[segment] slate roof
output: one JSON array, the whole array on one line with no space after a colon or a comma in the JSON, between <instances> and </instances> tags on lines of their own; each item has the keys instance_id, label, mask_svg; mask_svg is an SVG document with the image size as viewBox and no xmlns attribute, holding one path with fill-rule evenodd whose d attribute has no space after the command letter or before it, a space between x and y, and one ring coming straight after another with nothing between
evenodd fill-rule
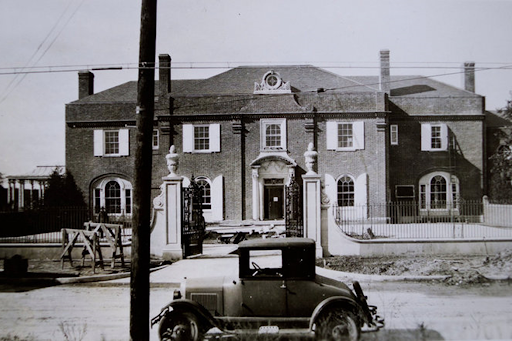
<instances>
[{"instance_id":1,"label":"slate roof","mask_svg":"<svg viewBox=\"0 0 512 341\"><path fill-rule=\"evenodd\" d=\"M341 76L317 67L309 65L297 65L295 66L240 66L206 79L182 80L172 80L171 86L172 90L171 94L175 97L185 96L198 97L196 96L252 95L254 91L254 83L261 83L263 75L270 70L278 72L284 81L291 83L292 93L315 93L320 87L328 92L345 93L374 93L379 91L379 76ZM481 97L481 96L423 76L391 76L391 97ZM95 103L113 103L117 102L132 103L136 102L137 94L137 81L131 81L70 103L70 104ZM155 84L155 97L159 94L158 80Z\"/></svg>"}]
</instances>

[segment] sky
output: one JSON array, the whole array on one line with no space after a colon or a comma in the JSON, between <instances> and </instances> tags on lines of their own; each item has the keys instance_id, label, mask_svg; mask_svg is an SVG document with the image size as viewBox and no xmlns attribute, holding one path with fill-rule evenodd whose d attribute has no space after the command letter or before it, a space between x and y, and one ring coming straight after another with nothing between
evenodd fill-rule
<instances>
[{"instance_id":1,"label":"sky","mask_svg":"<svg viewBox=\"0 0 512 341\"><path fill-rule=\"evenodd\" d=\"M239 65L312 64L342 75L379 75L379 50L390 49L391 75L423 75L462 88L461 66L467 61L476 62L476 92L486 97L487 111L503 107L511 99L512 81L512 45L509 40L512 30L512 0L266 0L159 0L158 6L156 54L170 54L172 58L172 79L193 79L209 77ZM65 105L78 99L78 70L117 66L122 70L95 70L94 91L99 92L128 81L136 81L139 47L141 2L132 0L0 0L0 174L7 175L29 174L37 165L65 165Z\"/></svg>"}]
</instances>

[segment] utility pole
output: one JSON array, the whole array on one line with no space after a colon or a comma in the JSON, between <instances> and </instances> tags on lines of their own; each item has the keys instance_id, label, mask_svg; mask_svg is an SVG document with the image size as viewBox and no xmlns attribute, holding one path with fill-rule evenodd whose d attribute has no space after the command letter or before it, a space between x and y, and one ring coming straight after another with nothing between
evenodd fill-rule
<instances>
[{"instance_id":1,"label":"utility pole","mask_svg":"<svg viewBox=\"0 0 512 341\"><path fill-rule=\"evenodd\" d=\"M136 116L137 130L136 140L137 146L135 158L134 205L134 211L132 228L131 270L130 293L130 337L132 341L148 341L150 328L149 301L150 231L151 198L152 158L152 148L151 144L153 128L154 110L155 61L156 51L156 24L157 0L142 0L139 58L138 87Z\"/></svg>"}]
</instances>

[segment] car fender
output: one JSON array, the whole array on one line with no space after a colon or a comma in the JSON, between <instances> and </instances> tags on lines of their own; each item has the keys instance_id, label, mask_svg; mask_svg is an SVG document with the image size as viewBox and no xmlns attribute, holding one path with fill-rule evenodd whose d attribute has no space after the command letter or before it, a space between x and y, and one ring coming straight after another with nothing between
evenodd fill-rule
<instances>
[{"instance_id":1,"label":"car fender","mask_svg":"<svg viewBox=\"0 0 512 341\"><path fill-rule=\"evenodd\" d=\"M221 327L218 322L205 307L194 301L189 299L176 299L169 303L165 309L169 306L169 312L174 311L187 311L193 313L200 319L202 323L208 323L212 327Z\"/></svg>"},{"instance_id":2,"label":"car fender","mask_svg":"<svg viewBox=\"0 0 512 341\"><path fill-rule=\"evenodd\" d=\"M314 325L321 314L332 307L337 306L343 306L351 309L356 315L365 320L365 318L361 308L356 301L348 297L334 296L335 297L330 297L326 299L319 303L313 312L310 321L309 329L312 330Z\"/></svg>"}]
</instances>

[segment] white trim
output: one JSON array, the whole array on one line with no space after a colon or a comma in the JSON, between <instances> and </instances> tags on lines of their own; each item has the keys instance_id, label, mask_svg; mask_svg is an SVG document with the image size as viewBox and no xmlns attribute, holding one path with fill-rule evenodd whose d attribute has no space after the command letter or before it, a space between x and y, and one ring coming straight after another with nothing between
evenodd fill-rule
<instances>
[{"instance_id":1,"label":"white trim","mask_svg":"<svg viewBox=\"0 0 512 341\"><path fill-rule=\"evenodd\" d=\"M287 151L287 132L286 119L260 119L260 150L265 152L272 151L281 151L279 150ZM280 146L272 147L266 147L266 130L267 126L272 124L279 125L280 127Z\"/></svg>"},{"instance_id":2,"label":"white trim","mask_svg":"<svg viewBox=\"0 0 512 341\"><path fill-rule=\"evenodd\" d=\"M98 130L94 130L93 135L94 133L93 140L93 144L94 144L93 148L94 152L94 156L103 156L104 152L104 133L102 129Z\"/></svg>"},{"instance_id":3,"label":"white trim","mask_svg":"<svg viewBox=\"0 0 512 341\"><path fill-rule=\"evenodd\" d=\"M183 152L186 153L192 153L194 150L194 126L191 124L183 124L182 128L183 146Z\"/></svg>"},{"instance_id":4,"label":"white trim","mask_svg":"<svg viewBox=\"0 0 512 341\"><path fill-rule=\"evenodd\" d=\"M393 145L398 145L399 143L399 131L398 126L397 124L393 124L391 125L390 126L390 144Z\"/></svg>"},{"instance_id":5,"label":"white trim","mask_svg":"<svg viewBox=\"0 0 512 341\"><path fill-rule=\"evenodd\" d=\"M159 130L157 129L153 129L152 142L152 149L154 150L158 150L159 148L160 141L160 137ZM153 142L155 142L154 137L155 139L155 134L153 133L156 133L156 144Z\"/></svg>"},{"instance_id":6,"label":"white trim","mask_svg":"<svg viewBox=\"0 0 512 341\"><path fill-rule=\"evenodd\" d=\"M220 124L216 123L217 124L210 124L209 129L209 147L210 152L219 152L221 151L221 147L220 143L221 139Z\"/></svg>"},{"instance_id":7,"label":"white trim","mask_svg":"<svg viewBox=\"0 0 512 341\"><path fill-rule=\"evenodd\" d=\"M129 129L120 129L119 132L119 155L122 156L129 156Z\"/></svg>"},{"instance_id":8,"label":"white trim","mask_svg":"<svg viewBox=\"0 0 512 341\"><path fill-rule=\"evenodd\" d=\"M421 151L444 151L448 150L448 126L444 123L421 123ZM440 131L441 147L439 148L432 148L432 127L440 127Z\"/></svg>"},{"instance_id":9,"label":"white trim","mask_svg":"<svg viewBox=\"0 0 512 341\"><path fill-rule=\"evenodd\" d=\"M326 124L326 144L328 150L343 151L352 151L361 150L365 148L365 121L327 121ZM339 147L339 143L338 128L340 124L350 124L352 127L352 146L348 147Z\"/></svg>"}]
</instances>

